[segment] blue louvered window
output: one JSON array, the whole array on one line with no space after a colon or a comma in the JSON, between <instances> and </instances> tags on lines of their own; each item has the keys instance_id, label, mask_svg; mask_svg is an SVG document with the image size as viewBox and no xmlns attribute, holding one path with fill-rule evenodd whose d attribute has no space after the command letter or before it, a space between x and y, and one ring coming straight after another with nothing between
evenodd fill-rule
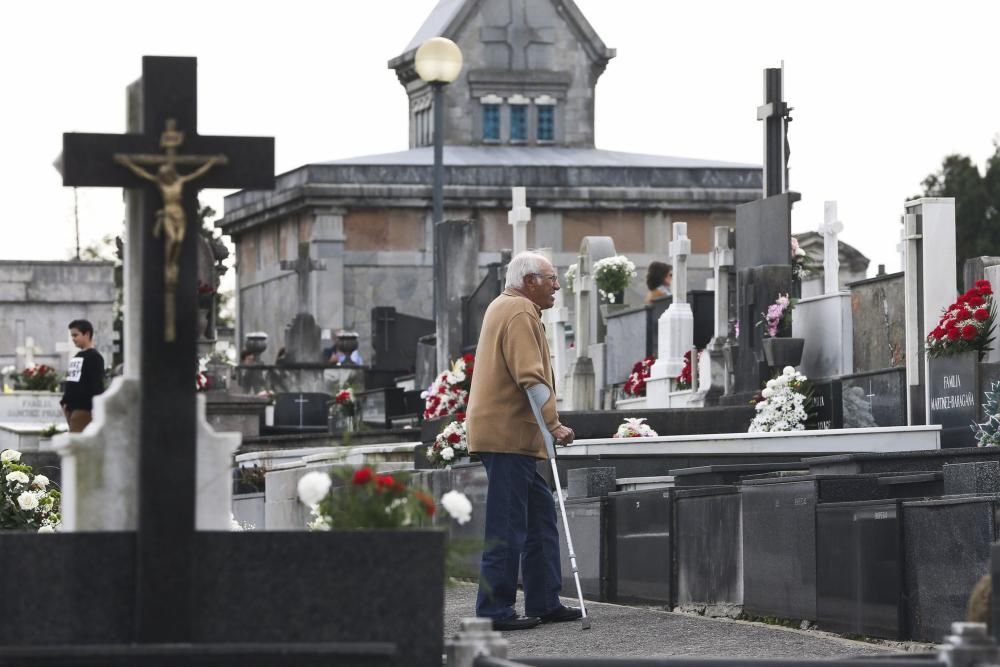
<instances>
[{"instance_id":1,"label":"blue louvered window","mask_svg":"<svg viewBox=\"0 0 1000 667\"><path fill-rule=\"evenodd\" d=\"M537 141L554 141L555 137L555 127L554 129L555 120L554 113L555 107L551 105L541 105L537 107L538 111L537 122Z\"/></svg>"},{"instance_id":2,"label":"blue louvered window","mask_svg":"<svg viewBox=\"0 0 1000 667\"><path fill-rule=\"evenodd\" d=\"M483 104L483 141L500 141L500 105L496 104Z\"/></svg>"},{"instance_id":3,"label":"blue louvered window","mask_svg":"<svg viewBox=\"0 0 1000 667\"><path fill-rule=\"evenodd\" d=\"M510 106L510 140L513 142L522 142L527 140L528 130L528 125L527 106L518 104Z\"/></svg>"}]
</instances>

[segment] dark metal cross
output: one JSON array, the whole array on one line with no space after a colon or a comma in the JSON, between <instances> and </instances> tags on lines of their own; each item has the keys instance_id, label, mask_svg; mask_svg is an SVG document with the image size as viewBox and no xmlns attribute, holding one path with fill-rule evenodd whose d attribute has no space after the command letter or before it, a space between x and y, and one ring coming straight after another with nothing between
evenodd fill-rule
<instances>
[{"instance_id":1,"label":"dark metal cross","mask_svg":"<svg viewBox=\"0 0 1000 667\"><path fill-rule=\"evenodd\" d=\"M310 256L310 242L301 242L298 247L298 258L294 260L281 260L280 265L281 269L287 271L294 271L298 277L298 313L305 314L310 312L309 306L310 302L309 293L309 274L314 271L325 270L326 265L324 260L312 260Z\"/></svg>"},{"instance_id":2,"label":"dark metal cross","mask_svg":"<svg viewBox=\"0 0 1000 667\"><path fill-rule=\"evenodd\" d=\"M141 132L121 135L70 133L64 135L62 167L64 185L135 188L141 200L142 233L126 242L139 244L141 265L130 269L141 272L141 312L128 312L127 316L141 318L141 340L126 343L140 346L139 453L139 516L136 540L136 573L135 640L141 642L190 642L195 520L196 424L194 380L196 376L198 190L204 188L272 189L274 185L274 139L198 135L196 58L144 57L141 82Z\"/></svg>"},{"instance_id":3,"label":"dark metal cross","mask_svg":"<svg viewBox=\"0 0 1000 667\"><path fill-rule=\"evenodd\" d=\"M493 26L481 28L481 41L488 43L503 43L509 47L510 55L509 68L516 70L523 70L528 68L527 55L529 47L533 44L551 44L555 42L555 30L551 27L534 27L529 25L527 17L527 0L511 0L510 8L511 20L504 26Z\"/></svg>"},{"instance_id":4,"label":"dark metal cross","mask_svg":"<svg viewBox=\"0 0 1000 667\"><path fill-rule=\"evenodd\" d=\"M391 346L390 341L390 325L396 319L388 309L382 309L376 316L376 324L383 326L383 333L381 342L383 350L389 350Z\"/></svg>"}]
</instances>

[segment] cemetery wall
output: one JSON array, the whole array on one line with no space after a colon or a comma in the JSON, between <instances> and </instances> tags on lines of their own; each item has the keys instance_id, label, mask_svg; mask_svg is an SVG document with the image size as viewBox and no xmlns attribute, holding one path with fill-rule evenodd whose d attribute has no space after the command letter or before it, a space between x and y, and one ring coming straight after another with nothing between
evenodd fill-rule
<instances>
[{"instance_id":1,"label":"cemetery wall","mask_svg":"<svg viewBox=\"0 0 1000 667\"><path fill-rule=\"evenodd\" d=\"M73 319L84 318L94 323L96 348L110 362L113 345L112 330L115 293L112 262L0 261L0 367L16 363L16 347L24 345L26 337L30 337L41 351L34 355L36 363L45 363L65 372L69 352L56 351L56 343L69 343L68 325Z\"/></svg>"}]
</instances>

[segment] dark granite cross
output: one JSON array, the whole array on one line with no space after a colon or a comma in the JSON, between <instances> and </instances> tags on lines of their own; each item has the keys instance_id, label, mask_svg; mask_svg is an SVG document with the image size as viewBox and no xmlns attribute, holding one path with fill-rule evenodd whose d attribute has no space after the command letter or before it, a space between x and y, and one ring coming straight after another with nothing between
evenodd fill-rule
<instances>
[{"instance_id":1,"label":"dark granite cross","mask_svg":"<svg viewBox=\"0 0 1000 667\"><path fill-rule=\"evenodd\" d=\"M527 69L527 58L528 48L533 44L551 44L555 42L555 29L550 27L534 27L529 25L527 17L527 0L511 0L511 21L503 26L490 26L481 28L481 41L485 43L502 43L508 45L510 52L510 69L521 70Z\"/></svg>"},{"instance_id":2,"label":"dark granite cross","mask_svg":"<svg viewBox=\"0 0 1000 667\"><path fill-rule=\"evenodd\" d=\"M787 165L790 151L787 139L787 123L792 120L790 116L791 109L783 99L783 68L765 68L764 79L765 103L757 109L757 119L765 121L765 131L764 196L768 197L788 191L788 176Z\"/></svg>"},{"instance_id":3,"label":"dark granite cross","mask_svg":"<svg viewBox=\"0 0 1000 667\"><path fill-rule=\"evenodd\" d=\"M287 271L294 271L298 277L298 314L306 314L310 312L309 306L310 302L309 293L309 274L314 271L325 270L327 264L322 260L311 260L310 255L310 242L300 242L298 248L298 258L294 260L281 260L280 265L281 269Z\"/></svg>"},{"instance_id":4,"label":"dark granite cross","mask_svg":"<svg viewBox=\"0 0 1000 667\"><path fill-rule=\"evenodd\" d=\"M379 311L376 315L376 325L381 325L383 329L383 333L381 339L381 346L384 351L390 349L390 329L391 323L395 321L394 312L396 311L385 308Z\"/></svg>"},{"instance_id":5,"label":"dark granite cross","mask_svg":"<svg viewBox=\"0 0 1000 667\"><path fill-rule=\"evenodd\" d=\"M274 139L198 135L197 131L196 58L144 57L141 83L142 133L120 135L65 133L62 164L64 186L141 188L143 233L127 242L141 246L141 313L128 313L142 321L140 346L141 400L139 406L139 516L136 550L135 640L141 642L190 642L195 522L196 424L194 380L196 373L198 190L204 188L272 189L274 185Z\"/></svg>"}]
</instances>

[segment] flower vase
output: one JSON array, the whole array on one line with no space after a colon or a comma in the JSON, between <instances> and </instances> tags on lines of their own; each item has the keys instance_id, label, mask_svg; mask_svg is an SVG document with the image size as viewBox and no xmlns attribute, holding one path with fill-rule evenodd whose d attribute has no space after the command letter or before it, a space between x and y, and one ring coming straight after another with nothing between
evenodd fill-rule
<instances>
[{"instance_id":1,"label":"flower vase","mask_svg":"<svg viewBox=\"0 0 1000 667\"><path fill-rule=\"evenodd\" d=\"M783 368L787 366L797 367L801 362L805 339L801 338L783 337L765 337L762 341L766 362L770 368Z\"/></svg>"}]
</instances>

